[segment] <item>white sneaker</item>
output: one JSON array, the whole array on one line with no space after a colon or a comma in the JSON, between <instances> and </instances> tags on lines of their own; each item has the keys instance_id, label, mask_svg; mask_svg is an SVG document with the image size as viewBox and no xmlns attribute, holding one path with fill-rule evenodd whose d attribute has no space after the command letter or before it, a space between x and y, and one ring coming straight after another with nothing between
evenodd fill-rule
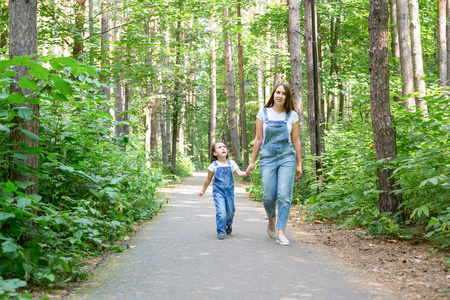
<instances>
[{"instance_id":1,"label":"white sneaker","mask_svg":"<svg viewBox=\"0 0 450 300\"><path fill-rule=\"evenodd\" d=\"M287 246L291 244L290 243L288 239L287 239L285 235L278 235L276 242L280 244L281 245Z\"/></svg>"}]
</instances>

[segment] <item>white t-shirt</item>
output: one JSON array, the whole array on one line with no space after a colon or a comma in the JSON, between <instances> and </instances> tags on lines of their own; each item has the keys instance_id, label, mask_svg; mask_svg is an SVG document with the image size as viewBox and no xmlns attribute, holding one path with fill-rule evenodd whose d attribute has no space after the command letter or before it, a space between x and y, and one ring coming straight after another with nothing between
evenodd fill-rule
<instances>
[{"instance_id":1,"label":"white t-shirt","mask_svg":"<svg viewBox=\"0 0 450 300\"><path fill-rule=\"evenodd\" d=\"M227 167L229 166L228 162L224 163L217 161L217 168L214 163L214 162L209 165L208 170L212 172L213 173L215 173L218 167ZM230 159L231 170L233 174L238 168L238 166L235 162L235 161Z\"/></svg>"},{"instance_id":2,"label":"white t-shirt","mask_svg":"<svg viewBox=\"0 0 450 300\"><path fill-rule=\"evenodd\" d=\"M272 121L284 121L286 117L286 112L278 113L275 112L272 107L268 107L270 108L266 108L267 112L268 119ZM291 110L291 113L287 122L288 134L289 138L289 142L291 142L291 138L292 126L294 123L298 122L299 118L297 113L293 110ZM257 114L257 118L263 122L263 140L264 142L266 128L267 124L264 121L264 115L263 108L261 108Z\"/></svg>"}]
</instances>

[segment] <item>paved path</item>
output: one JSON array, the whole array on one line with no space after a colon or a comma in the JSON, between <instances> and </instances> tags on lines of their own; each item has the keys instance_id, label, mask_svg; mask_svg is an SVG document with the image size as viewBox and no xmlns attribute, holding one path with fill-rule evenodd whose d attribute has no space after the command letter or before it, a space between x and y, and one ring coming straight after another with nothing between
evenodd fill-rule
<instances>
[{"instance_id":1,"label":"paved path","mask_svg":"<svg viewBox=\"0 0 450 300\"><path fill-rule=\"evenodd\" d=\"M210 186L202 198L197 195L206 176L205 172L195 172L194 176L184 180L174 188L165 190L166 195L171 199L165 211L138 231L134 237L128 241L130 248L124 252L111 255L95 270L93 278L71 293L65 299L389 299L365 290L362 283L358 283L362 275L345 267L340 259L314 245L307 245L291 237L291 246L283 246L276 244L275 237L271 238L266 234L266 223L264 210L261 204L248 200L244 188L238 185L235 192L236 212L232 235L228 236L223 240L216 239L215 218L215 210ZM290 237L288 229L286 237Z\"/></svg>"}]
</instances>

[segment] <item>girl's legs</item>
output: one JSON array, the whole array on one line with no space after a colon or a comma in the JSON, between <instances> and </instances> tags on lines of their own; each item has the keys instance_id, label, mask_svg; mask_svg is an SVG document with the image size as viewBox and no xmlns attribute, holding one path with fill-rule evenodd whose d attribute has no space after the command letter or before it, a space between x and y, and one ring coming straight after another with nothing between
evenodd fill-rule
<instances>
[{"instance_id":1,"label":"girl's legs","mask_svg":"<svg viewBox=\"0 0 450 300\"><path fill-rule=\"evenodd\" d=\"M226 225L227 227L232 225L235 211L234 198L234 188L228 188L226 195L226 220Z\"/></svg>"},{"instance_id":2,"label":"girl's legs","mask_svg":"<svg viewBox=\"0 0 450 300\"><path fill-rule=\"evenodd\" d=\"M225 234L226 223L227 219L227 215L226 200L222 192L217 191L216 187L213 191L213 197L216 209L216 223L217 231L218 235L220 233Z\"/></svg>"}]
</instances>

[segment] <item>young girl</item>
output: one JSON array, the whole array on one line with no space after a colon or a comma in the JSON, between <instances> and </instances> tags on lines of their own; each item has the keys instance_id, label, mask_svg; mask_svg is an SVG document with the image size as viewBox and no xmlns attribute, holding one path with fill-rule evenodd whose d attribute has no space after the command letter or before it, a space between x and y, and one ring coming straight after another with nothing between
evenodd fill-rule
<instances>
[{"instance_id":1,"label":"young girl","mask_svg":"<svg viewBox=\"0 0 450 300\"><path fill-rule=\"evenodd\" d=\"M203 196L214 175L213 192L213 197L216 208L216 215L217 235L218 239L224 239L225 233L231 234L232 230L232 226L235 209L234 202L234 185L232 173L235 172L239 176L245 178L249 176L244 172L242 172L234 161L229 159L227 148L223 142L216 142L211 149L211 163L208 169L208 173L199 196Z\"/></svg>"}]
</instances>

